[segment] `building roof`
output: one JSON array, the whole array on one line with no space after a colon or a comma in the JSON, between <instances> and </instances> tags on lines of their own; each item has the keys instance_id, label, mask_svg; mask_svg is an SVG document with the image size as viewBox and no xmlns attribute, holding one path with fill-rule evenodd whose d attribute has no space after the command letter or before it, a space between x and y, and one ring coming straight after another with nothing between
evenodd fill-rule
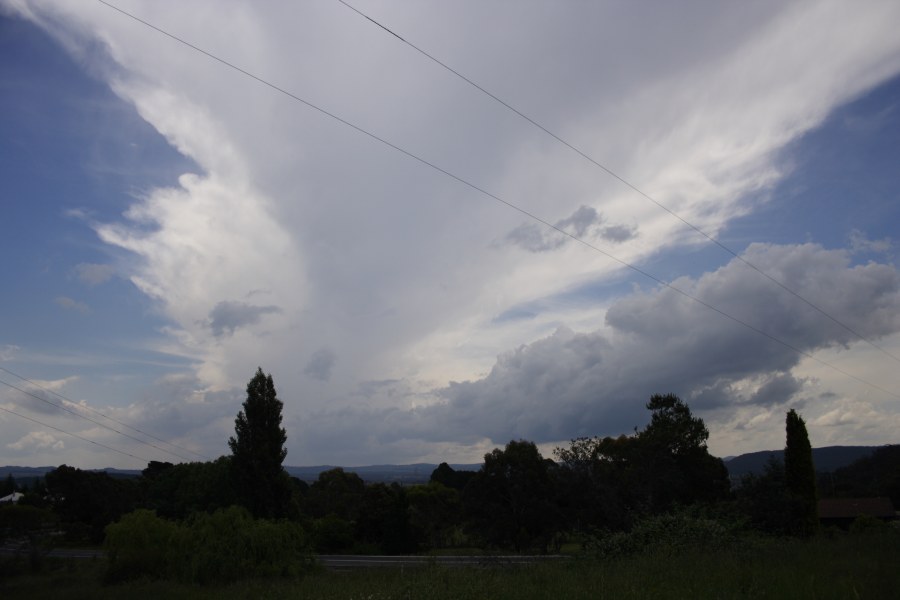
<instances>
[{"instance_id":1,"label":"building roof","mask_svg":"<svg viewBox=\"0 0 900 600\"><path fill-rule=\"evenodd\" d=\"M884 518L893 518L897 516L891 500L886 497L876 497L874 498L838 498L822 499L818 501L818 507L819 517L823 519L838 519L855 518L862 515Z\"/></svg>"},{"instance_id":2,"label":"building roof","mask_svg":"<svg viewBox=\"0 0 900 600\"><path fill-rule=\"evenodd\" d=\"M18 492L14 492L6 496L0 498L0 503L17 503L24 495Z\"/></svg>"}]
</instances>

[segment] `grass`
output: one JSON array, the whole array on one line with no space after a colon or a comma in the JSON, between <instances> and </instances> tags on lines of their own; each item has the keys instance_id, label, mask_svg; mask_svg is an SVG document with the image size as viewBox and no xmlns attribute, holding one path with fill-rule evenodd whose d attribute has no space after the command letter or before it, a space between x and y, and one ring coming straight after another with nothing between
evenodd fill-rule
<instances>
[{"instance_id":1,"label":"grass","mask_svg":"<svg viewBox=\"0 0 900 600\"><path fill-rule=\"evenodd\" d=\"M588 559L501 569L451 569L435 566L410 569L378 569L342 573L314 572L300 579L273 579L244 581L224 586L199 586L163 581L141 581L112 585L103 585L104 560L84 560L48 561L42 573L13 575L0 581L0 595L3 599L52 597L56 600L120 598L135 600L164 598L185 599L303 598L373 600L490 598L495 599L596 598L623 599L688 598L692 599L773 598L797 599L900 598L900 536L882 533L805 541L791 540L762 540L725 552L711 552L700 549L669 555L663 552L648 552L604 562Z\"/></svg>"}]
</instances>

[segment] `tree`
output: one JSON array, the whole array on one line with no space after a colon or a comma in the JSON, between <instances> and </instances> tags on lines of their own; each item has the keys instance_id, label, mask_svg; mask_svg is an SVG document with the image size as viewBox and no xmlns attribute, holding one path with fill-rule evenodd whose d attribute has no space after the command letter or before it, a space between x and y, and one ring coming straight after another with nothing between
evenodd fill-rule
<instances>
[{"instance_id":1,"label":"tree","mask_svg":"<svg viewBox=\"0 0 900 600\"><path fill-rule=\"evenodd\" d=\"M284 447L287 438L285 429L281 427L283 403L278 399L271 375L266 375L260 367L247 386L247 398L235 420L235 435L227 441L232 452L232 465L237 492L246 507L257 517L284 517L288 511L290 500L290 486L289 477L281 465L288 452Z\"/></svg>"},{"instance_id":2,"label":"tree","mask_svg":"<svg viewBox=\"0 0 900 600\"><path fill-rule=\"evenodd\" d=\"M429 481L438 483L461 492L469 482L475 475L475 471L456 471L445 462L442 462L431 474Z\"/></svg>"},{"instance_id":3,"label":"tree","mask_svg":"<svg viewBox=\"0 0 900 600\"><path fill-rule=\"evenodd\" d=\"M521 440L509 442L503 450L498 448L485 455L485 463L463 491L464 506L474 531L483 536L488 543L500 547L513 547L519 552L533 547L546 552L560 526L562 519L555 498L555 462L543 458L533 442Z\"/></svg>"},{"instance_id":4,"label":"tree","mask_svg":"<svg viewBox=\"0 0 900 600\"><path fill-rule=\"evenodd\" d=\"M4 497L17 491L18 491L18 487L11 473L9 473L4 481L0 485L0 497Z\"/></svg>"},{"instance_id":5,"label":"tree","mask_svg":"<svg viewBox=\"0 0 900 600\"><path fill-rule=\"evenodd\" d=\"M688 406L674 394L652 396L646 407L652 411L651 421L644 430L637 434L638 452L643 474L641 478L648 485L647 508L654 512L666 511L675 504L716 501L727 497L730 487L726 468L721 460L710 455L707 448L709 432L701 418L693 416Z\"/></svg>"},{"instance_id":6,"label":"tree","mask_svg":"<svg viewBox=\"0 0 900 600\"><path fill-rule=\"evenodd\" d=\"M805 536L815 533L819 526L817 507L816 476L811 447L804 421L792 408L786 415L786 445L784 455L785 484L791 507L791 513L794 533Z\"/></svg>"},{"instance_id":7,"label":"tree","mask_svg":"<svg viewBox=\"0 0 900 600\"><path fill-rule=\"evenodd\" d=\"M557 448L555 454L565 467L560 481L566 488L564 495L573 527L581 529L596 527L626 529L641 515L665 512L677 505L717 501L728 496L730 487L726 468L721 460L709 454L707 444L709 433L702 419L692 415L688 406L674 394L653 395L646 406L652 413L650 423L632 436L581 438L572 440L569 448Z\"/></svg>"}]
</instances>

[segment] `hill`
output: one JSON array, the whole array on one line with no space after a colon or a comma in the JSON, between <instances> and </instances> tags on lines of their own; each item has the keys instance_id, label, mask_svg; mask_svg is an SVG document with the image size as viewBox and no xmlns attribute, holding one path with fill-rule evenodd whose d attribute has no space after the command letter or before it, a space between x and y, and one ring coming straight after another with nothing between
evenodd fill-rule
<instances>
[{"instance_id":1,"label":"hill","mask_svg":"<svg viewBox=\"0 0 900 600\"><path fill-rule=\"evenodd\" d=\"M817 473L832 472L839 468L847 466L860 459L868 457L880 446L831 446L813 449L813 460ZM730 474L733 478L752 473L762 473L767 462L773 457L779 461L783 461L784 450L770 450L744 454L730 459L726 459L725 464Z\"/></svg>"},{"instance_id":2,"label":"hill","mask_svg":"<svg viewBox=\"0 0 900 600\"><path fill-rule=\"evenodd\" d=\"M402 485L409 485L428 482L431 474L438 465L430 463L416 463L401 465L386 464L351 467L343 467L344 471L357 473L364 481L371 483L398 483ZM832 472L864 458L870 457L880 446L832 446L813 449L813 458L817 471L821 473ZM783 461L783 450L769 450L744 454L724 459L727 468L731 477L736 478L749 473L761 473L770 457ZM5 478L10 474L19 482L28 482L41 477L48 472L56 468L51 466L33 467L13 466L1 466L0 471L0 478ZM337 467L333 465L319 465L317 466L285 466L286 471L292 476L308 482L315 481L320 473ZM105 472L114 477L135 477L141 474L141 470L128 470L107 468L95 470ZM482 464L450 464L453 469L459 471L478 471Z\"/></svg>"}]
</instances>

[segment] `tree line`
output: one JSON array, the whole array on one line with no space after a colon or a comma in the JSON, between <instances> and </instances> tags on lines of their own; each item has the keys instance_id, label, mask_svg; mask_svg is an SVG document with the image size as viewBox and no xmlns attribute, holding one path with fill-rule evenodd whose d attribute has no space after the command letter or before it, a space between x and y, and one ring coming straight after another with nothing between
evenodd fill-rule
<instances>
[{"instance_id":1,"label":"tree line","mask_svg":"<svg viewBox=\"0 0 900 600\"><path fill-rule=\"evenodd\" d=\"M558 551L565 541L635 531L648 519L687 510L724 518L767 533L808 536L817 530L815 469L804 421L793 409L787 415L785 464L771 463L763 475L748 476L734 490L723 462L707 452L708 428L681 399L672 394L652 396L646 406L651 419L644 429L616 437L577 438L545 458L531 440L513 440L487 454L478 472L456 471L442 462L426 484L405 487L398 484L366 484L357 474L337 468L322 472L312 484L290 477L283 467L287 437L272 377L259 369L247 386L247 397L235 420L235 435L227 441L232 454L211 461L175 464L152 461L139 478L125 479L63 465L46 475L17 510L36 511L60 525L70 541L100 543L127 553L129 536L149 541L159 530L188 539L192 527L214 532L210 519L233 523L233 534L248 540L274 535L265 523L280 523L283 531L294 532L277 543L320 553L402 554L454 547L541 553ZM168 568L185 568L183 559L171 558ZM13 519L8 506L3 508L7 522Z\"/></svg>"}]
</instances>

